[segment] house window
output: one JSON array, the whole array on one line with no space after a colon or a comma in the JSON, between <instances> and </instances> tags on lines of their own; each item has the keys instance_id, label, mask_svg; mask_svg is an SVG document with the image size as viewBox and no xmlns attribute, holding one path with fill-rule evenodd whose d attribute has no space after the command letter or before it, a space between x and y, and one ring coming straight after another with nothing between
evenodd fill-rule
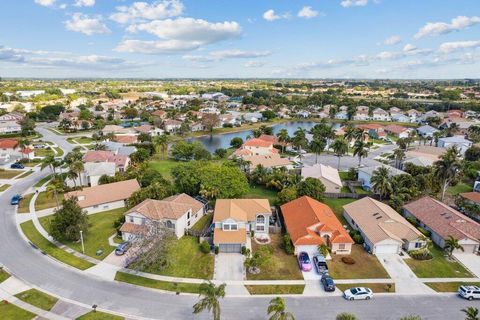
<instances>
[{"instance_id":1,"label":"house window","mask_svg":"<svg viewBox=\"0 0 480 320\"><path fill-rule=\"evenodd\" d=\"M265 224L265 216L263 215L258 215L256 221L257 224Z\"/></svg>"},{"instance_id":2,"label":"house window","mask_svg":"<svg viewBox=\"0 0 480 320\"><path fill-rule=\"evenodd\" d=\"M263 225L256 225L256 231L260 231L261 232L265 231L265 226Z\"/></svg>"},{"instance_id":3,"label":"house window","mask_svg":"<svg viewBox=\"0 0 480 320\"><path fill-rule=\"evenodd\" d=\"M187 219L190 219L190 211L188 211L187 214Z\"/></svg>"},{"instance_id":4,"label":"house window","mask_svg":"<svg viewBox=\"0 0 480 320\"><path fill-rule=\"evenodd\" d=\"M343 243L341 243L340 245L339 243L339 248L340 250L344 250L346 247L347 246Z\"/></svg>"},{"instance_id":5,"label":"house window","mask_svg":"<svg viewBox=\"0 0 480 320\"><path fill-rule=\"evenodd\" d=\"M134 218L133 217L129 217L130 222L133 223L134 223Z\"/></svg>"},{"instance_id":6,"label":"house window","mask_svg":"<svg viewBox=\"0 0 480 320\"><path fill-rule=\"evenodd\" d=\"M223 230L230 231L234 231L238 230L238 225L235 223L224 223L223 226Z\"/></svg>"},{"instance_id":7,"label":"house window","mask_svg":"<svg viewBox=\"0 0 480 320\"><path fill-rule=\"evenodd\" d=\"M166 227L170 229L174 229L175 228L175 224L173 223L169 220L167 220L166 225Z\"/></svg>"},{"instance_id":8,"label":"house window","mask_svg":"<svg viewBox=\"0 0 480 320\"><path fill-rule=\"evenodd\" d=\"M418 242L415 243L415 248L421 248L422 247L422 243Z\"/></svg>"}]
</instances>

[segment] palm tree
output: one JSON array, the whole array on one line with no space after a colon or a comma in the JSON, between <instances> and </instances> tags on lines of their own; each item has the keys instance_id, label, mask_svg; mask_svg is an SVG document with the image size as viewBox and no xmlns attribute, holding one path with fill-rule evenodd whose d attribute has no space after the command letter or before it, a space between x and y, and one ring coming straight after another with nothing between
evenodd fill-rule
<instances>
[{"instance_id":1,"label":"palm tree","mask_svg":"<svg viewBox=\"0 0 480 320\"><path fill-rule=\"evenodd\" d=\"M372 188L375 192L379 194L381 199L388 197L393 191L392 183L391 183L389 171L387 168L383 167L379 167L378 169L374 170L371 178L371 182Z\"/></svg>"},{"instance_id":2,"label":"palm tree","mask_svg":"<svg viewBox=\"0 0 480 320\"><path fill-rule=\"evenodd\" d=\"M79 179L80 186L83 186L82 179L81 175L84 170L84 165L82 161L76 161L69 165L70 170L76 173Z\"/></svg>"},{"instance_id":3,"label":"palm tree","mask_svg":"<svg viewBox=\"0 0 480 320\"><path fill-rule=\"evenodd\" d=\"M331 147L338 158L338 163L337 168L339 171L340 167L340 158L346 154L348 150L348 146L347 141L343 138L338 138L332 143Z\"/></svg>"},{"instance_id":4,"label":"palm tree","mask_svg":"<svg viewBox=\"0 0 480 320\"><path fill-rule=\"evenodd\" d=\"M348 142L348 146L350 146L351 141L355 139L356 133L355 128L352 124L348 124L345 129L344 131L345 131L344 137L347 142ZM348 154L348 151L347 152Z\"/></svg>"},{"instance_id":5,"label":"palm tree","mask_svg":"<svg viewBox=\"0 0 480 320\"><path fill-rule=\"evenodd\" d=\"M330 247L326 244L319 244L317 248L320 253L325 257L327 257L331 251Z\"/></svg>"},{"instance_id":6,"label":"palm tree","mask_svg":"<svg viewBox=\"0 0 480 320\"><path fill-rule=\"evenodd\" d=\"M27 148L29 145L30 147L31 142L27 139L20 139L18 143L18 145L21 151L22 151ZM24 157L24 153L22 152L22 158Z\"/></svg>"},{"instance_id":7,"label":"palm tree","mask_svg":"<svg viewBox=\"0 0 480 320\"><path fill-rule=\"evenodd\" d=\"M338 314L335 319L338 320L357 320L357 317L353 314L345 312Z\"/></svg>"},{"instance_id":8,"label":"palm tree","mask_svg":"<svg viewBox=\"0 0 480 320\"><path fill-rule=\"evenodd\" d=\"M41 170L43 170L47 167L49 167L53 174L56 174L55 170L56 166L56 161L53 155L46 155L41 161Z\"/></svg>"},{"instance_id":9,"label":"palm tree","mask_svg":"<svg viewBox=\"0 0 480 320\"><path fill-rule=\"evenodd\" d=\"M48 184L45 192L47 197L55 199L57 210L59 207L59 203L58 194L62 192L63 192L63 187L61 183L57 183L53 182Z\"/></svg>"},{"instance_id":10,"label":"palm tree","mask_svg":"<svg viewBox=\"0 0 480 320\"><path fill-rule=\"evenodd\" d=\"M159 148L162 155L162 160L165 155L167 150L168 150L169 137L166 135L161 135L159 136L158 136L153 139L153 143L156 148Z\"/></svg>"},{"instance_id":11,"label":"palm tree","mask_svg":"<svg viewBox=\"0 0 480 320\"><path fill-rule=\"evenodd\" d=\"M452 182L458 179L461 174L461 166L460 155L458 150L455 146L447 150L447 152L440 157L440 159L433 164L433 172L435 176L439 178L442 182L441 191L441 201L443 202L445 195L446 190Z\"/></svg>"},{"instance_id":12,"label":"palm tree","mask_svg":"<svg viewBox=\"0 0 480 320\"><path fill-rule=\"evenodd\" d=\"M434 132L433 135L433 140L435 144L435 147L438 147L438 144L439 138L444 134L440 131L436 131L438 132Z\"/></svg>"},{"instance_id":13,"label":"palm tree","mask_svg":"<svg viewBox=\"0 0 480 320\"><path fill-rule=\"evenodd\" d=\"M325 140L314 137L315 138L311 141L310 146L311 151L315 153L315 163L318 163L318 155L324 150L326 145L326 141Z\"/></svg>"},{"instance_id":14,"label":"palm tree","mask_svg":"<svg viewBox=\"0 0 480 320\"><path fill-rule=\"evenodd\" d=\"M464 309L461 309L461 311L465 313L466 317L465 320L480 320L478 308L472 307L468 307Z\"/></svg>"},{"instance_id":15,"label":"palm tree","mask_svg":"<svg viewBox=\"0 0 480 320\"><path fill-rule=\"evenodd\" d=\"M267 315L269 316L268 320L295 320L295 318L293 314L286 309L286 304L284 298L280 297L276 297L271 300L268 307L267 311Z\"/></svg>"},{"instance_id":16,"label":"palm tree","mask_svg":"<svg viewBox=\"0 0 480 320\"><path fill-rule=\"evenodd\" d=\"M283 128L277 133L278 141L282 143L282 153L286 152L285 151L285 144L289 142L290 138L288 132L285 128Z\"/></svg>"},{"instance_id":17,"label":"palm tree","mask_svg":"<svg viewBox=\"0 0 480 320\"><path fill-rule=\"evenodd\" d=\"M292 140L293 145L296 147L299 153L300 159L302 155L301 151L303 147L304 148L308 142L308 141L306 138L306 130L301 128L299 128L295 131L293 139Z\"/></svg>"},{"instance_id":18,"label":"palm tree","mask_svg":"<svg viewBox=\"0 0 480 320\"><path fill-rule=\"evenodd\" d=\"M397 149L395 149L393 155L394 153L395 163L395 168L399 169L401 166L403 159L404 161L405 155L405 151L399 148Z\"/></svg>"},{"instance_id":19,"label":"palm tree","mask_svg":"<svg viewBox=\"0 0 480 320\"><path fill-rule=\"evenodd\" d=\"M210 281L202 283L199 287L199 297L203 297L193 306L193 313L197 314L205 310L212 312L214 320L220 320L220 314L221 312L219 299L225 297L225 290L226 284L222 284L217 287L215 284Z\"/></svg>"},{"instance_id":20,"label":"palm tree","mask_svg":"<svg viewBox=\"0 0 480 320\"><path fill-rule=\"evenodd\" d=\"M452 236L450 234L445 241L444 249L447 254L449 258L451 258L454 250L461 250L463 253L464 249L463 246L459 244L458 240Z\"/></svg>"},{"instance_id":21,"label":"palm tree","mask_svg":"<svg viewBox=\"0 0 480 320\"><path fill-rule=\"evenodd\" d=\"M67 173L67 178L73 181L74 185L75 188L76 186L76 179L78 178L78 174L75 172L71 170L70 169Z\"/></svg>"},{"instance_id":22,"label":"palm tree","mask_svg":"<svg viewBox=\"0 0 480 320\"><path fill-rule=\"evenodd\" d=\"M359 168L361 165L361 159L368 156L368 152L366 148L366 144L364 141L360 140L356 140L354 144L354 148L353 153L354 156L358 156L359 160Z\"/></svg>"}]
</instances>

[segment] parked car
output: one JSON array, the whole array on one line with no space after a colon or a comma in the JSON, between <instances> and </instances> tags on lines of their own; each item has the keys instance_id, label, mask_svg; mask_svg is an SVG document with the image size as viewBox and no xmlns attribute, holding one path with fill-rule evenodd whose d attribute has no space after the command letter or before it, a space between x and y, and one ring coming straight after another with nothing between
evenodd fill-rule
<instances>
[{"instance_id":1,"label":"parked car","mask_svg":"<svg viewBox=\"0 0 480 320\"><path fill-rule=\"evenodd\" d=\"M11 205L17 205L19 204L21 199L22 199L22 196L18 194L14 195L11 199Z\"/></svg>"},{"instance_id":2,"label":"parked car","mask_svg":"<svg viewBox=\"0 0 480 320\"><path fill-rule=\"evenodd\" d=\"M480 299L480 287L476 286L460 286L458 292L461 297L469 300L478 299Z\"/></svg>"},{"instance_id":3,"label":"parked car","mask_svg":"<svg viewBox=\"0 0 480 320\"><path fill-rule=\"evenodd\" d=\"M13 169L24 169L25 167L24 165L18 162L14 162L16 163L11 164L10 168Z\"/></svg>"},{"instance_id":4,"label":"parked car","mask_svg":"<svg viewBox=\"0 0 480 320\"><path fill-rule=\"evenodd\" d=\"M127 252L131 245L131 243L127 241L118 245L115 250L115 255L119 256L123 255Z\"/></svg>"},{"instance_id":5,"label":"parked car","mask_svg":"<svg viewBox=\"0 0 480 320\"><path fill-rule=\"evenodd\" d=\"M299 266L302 271L311 271L312 267L311 261L309 256L308 253L304 252L300 252L297 257L298 262Z\"/></svg>"},{"instance_id":6,"label":"parked car","mask_svg":"<svg viewBox=\"0 0 480 320\"><path fill-rule=\"evenodd\" d=\"M335 291L335 284L333 278L326 274L324 274L321 279L321 283L323 287L326 292L331 292Z\"/></svg>"},{"instance_id":7,"label":"parked car","mask_svg":"<svg viewBox=\"0 0 480 320\"><path fill-rule=\"evenodd\" d=\"M373 293L371 289L363 287L355 287L344 291L344 298L348 300L369 300L373 297Z\"/></svg>"},{"instance_id":8,"label":"parked car","mask_svg":"<svg viewBox=\"0 0 480 320\"><path fill-rule=\"evenodd\" d=\"M322 275L323 274L328 273L328 268L325 257L322 255L315 255L312 260L313 260L313 263L318 274Z\"/></svg>"}]
</instances>

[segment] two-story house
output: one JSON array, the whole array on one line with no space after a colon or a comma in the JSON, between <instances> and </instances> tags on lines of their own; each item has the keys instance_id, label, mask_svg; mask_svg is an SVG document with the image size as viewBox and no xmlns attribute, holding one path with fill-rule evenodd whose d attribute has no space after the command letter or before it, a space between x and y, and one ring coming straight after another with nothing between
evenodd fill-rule
<instances>
[{"instance_id":1,"label":"two-story house","mask_svg":"<svg viewBox=\"0 0 480 320\"><path fill-rule=\"evenodd\" d=\"M269 230L269 222L271 214L270 202L266 199L217 199L214 212L213 221L215 225L213 243L218 247L220 252L241 252L241 248L246 245L248 232L256 237L260 238L268 236Z\"/></svg>"}]
</instances>

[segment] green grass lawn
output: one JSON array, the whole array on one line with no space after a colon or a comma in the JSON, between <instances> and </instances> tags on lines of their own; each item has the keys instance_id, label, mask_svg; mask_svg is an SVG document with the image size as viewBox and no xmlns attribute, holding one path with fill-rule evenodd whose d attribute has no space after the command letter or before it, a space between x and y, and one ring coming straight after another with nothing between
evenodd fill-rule
<instances>
[{"instance_id":1,"label":"green grass lawn","mask_svg":"<svg viewBox=\"0 0 480 320\"><path fill-rule=\"evenodd\" d=\"M346 186L342 186L341 191L339 192L344 193L350 193L350 189Z\"/></svg>"},{"instance_id":2,"label":"green grass lawn","mask_svg":"<svg viewBox=\"0 0 480 320\"><path fill-rule=\"evenodd\" d=\"M23 232L28 239L41 250L56 259L62 262L79 269L84 270L89 268L95 265L85 260L79 258L57 247L52 243L43 237L38 231L35 227L32 221L28 221L21 224L20 226Z\"/></svg>"},{"instance_id":3,"label":"green grass lawn","mask_svg":"<svg viewBox=\"0 0 480 320\"><path fill-rule=\"evenodd\" d=\"M54 156L59 157L60 157L64 155L64 153L63 149L62 149L59 147L54 147L55 151L57 151L56 155Z\"/></svg>"},{"instance_id":4,"label":"green grass lawn","mask_svg":"<svg viewBox=\"0 0 480 320\"><path fill-rule=\"evenodd\" d=\"M30 194L24 195L22 200L20 202L17 211L17 213L28 213L30 212L29 208L29 204L34 194L32 193Z\"/></svg>"},{"instance_id":5,"label":"green grass lawn","mask_svg":"<svg viewBox=\"0 0 480 320\"><path fill-rule=\"evenodd\" d=\"M57 303L58 299L35 289L31 289L17 294L15 297L27 303L47 311L51 310L53 306Z\"/></svg>"},{"instance_id":6,"label":"green grass lawn","mask_svg":"<svg viewBox=\"0 0 480 320\"><path fill-rule=\"evenodd\" d=\"M469 285L480 286L480 282L430 282L425 283L425 284L434 290L438 292L457 292L459 287L463 285Z\"/></svg>"},{"instance_id":7,"label":"green grass lawn","mask_svg":"<svg viewBox=\"0 0 480 320\"><path fill-rule=\"evenodd\" d=\"M156 156L149 162L149 166L154 169L161 173L164 178L168 179L172 179L171 172L172 169L180 164L181 164L181 162L170 159L164 158L166 159L162 159L160 156Z\"/></svg>"},{"instance_id":8,"label":"green grass lawn","mask_svg":"<svg viewBox=\"0 0 480 320\"><path fill-rule=\"evenodd\" d=\"M358 186L356 187L354 187L355 192L358 194L372 194L372 192L371 191L367 191L362 188L363 187Z\"/></svg>"},{"instance_id":9,"label":"green grass lawn","mask_svg":"<svg viewBox=\"0 0 480 320\"><path fill-rule=\"evenodd\" d=\"M4 320L29 320L34 318L35 316L36 315L26 310L20 308L4 300L0 302L0 311L1 319Z\"/></svg>"},{"instance_id":10,"label":"green grass lawn","mask_svg":"<svg viewBox=\"0 0 480 320\"><path fill-rule=\"evenodd\" d=\"M40 187L52 178L52 175L49 175L45 177L35 184L35 187L38 188Z\"/></svg>"},{"instance_id":11,"label":"green grass lawn","mask_svg":"<svg viewBox=\"0 0 480 320\"><path fill-rule=\"evenodd\" d=\"M19 175L25 171L19 170L10 170L0 169L0 179L11 179L18 175Z\"/></svg>"},{"instance_id":12,"label":"green grass lawn","mask_svg":"<svg viewBox=\"0 0 480 320\"><path fill-rule=\"evenodd\" d=\"M114 247L110 246L108 242L108 238L113 235L116 231L113 225L114 221L123 216L125 208L111 210L94 214L88 216L89 222L89 229L87 233L84 233L85 254L98 259L103 259L114 250ZM65 245L79 252L82 252L82 247L80 242L64 242ZM39 219L43 227L48 231L49 229L49 224L53 216L47 216ZM103 250L102 255L97 256L96 251L100 249Z\"/></svg>"},{"instance_id":13,"label":"green grass lawn","mask_svg":"<svg viewBox=\"0 0 480 320\"><path fill-rule=\"evenodd\" d=\"M182 238L173 241L171 247L167 249L166 258L169 263L166 267L160 268L156 266L152 266L143 271L162 275L187 278L212 279L214 268L214 256L211 254L205 254L200 251L197 238L192 236L183 236Z\"/></svg>"},{"instance_id":14,"label":"green grass lawn","mask_svg":"<svg viewBox=\"0 0 480 320\"><path fill-rule=\"evenodd\" d=\"M93 311L90 312L82 316L77 318L76 320L121 320L125 318L118 316L102 312L98 311L95 312Z\"/></svg>"},{"instance_id":15,"label":"green grass lawn","mask_svg":"<svg viewBox=\"0 0 480 320\"><path fill-rule=\"evenodd\" d=\"M80 138L75 138L74 140L79 143L82 144L88 144L93 142L94 140L92 138L88 137L78 137Z\"/></svg>"},{"instance_id":16,"label":"green grass lawn","mask_svg":"<svg viewBox=\"0 0 480 320\"><path fill-rule=\"evenodd\" d=\"M0 283L1 283L6 280L10 277L10 274L5 271L2 269L0 269Z\"/></svg>"},{"instance_id":17,"label":"green grass lawn","mask_svg":"<svg viewBox=\"0 0 480 320\"><path fill-rule=\"evenodd\" d=\"M33 172L34 171L30 170L28 171L27 171L20 175L21 176L16 177L16 179L21 179L26 177L33 173Z\"/></svg>"},{"instance_id":18,"label":"green grass lawn","mask_svg":"<svg viewBox=\"0 0 480 320\"><path fill-rule=\"evenodd\" d=\"M245 285L250 294L254 295L279 294L302 294L306 285Z\"/></svg>"},{"instance_id":19,"label":"green grass lawn","mask_svg":"<svg viewBox=\"0 0 480 320\"><path fill-rule=\"evenodd\" d=\"M54 155L54 153L50 146L47 148L43 148L35 149L35 151L34 152L36 157L45 157L49 155Z\"/></svg>"},{"instance_id":20,"label":"green grass lawn","mask_svg":"<svg viewBox=\"0 0 480 320\"><path fill-rule=\"evenodd\" d=\"M125 273L121 272L117 272L115 278L116 281L124 282L136 285L157 289L168 291L178 292L195 293L199 293L199 284L182 283L178 283L163 281L156 280L138 276Z\"/></svg>"},{"instance_id":21,"label":"green grass lawn","mask_svg":"<svg viewBox=\"0 0 480 320\"><path fill-rule=\"evenodd\" d=\"M332 255L332 260L327 261L330 275L335 279L376 279L390 278L388 274L378 260L375 255L368 254L361 245L353 245L351 254L348 256L354 259L356 263L352 265L348 265L341 261L342 255Z\"/></svg>"},{"instance_id":22,"label":"green grass lawn","mask_svg":"<svg viewBox=\"0 0 480 320\"><path fill-rule=\"evenodd\" d=\"M206 214L201 218L199 219L191 229L191 230L196 231L200 231L204 230L209 222L211 223L212 219L212 214Z\"/></svg>"},{"instance_id":23,"label":"green grass lawn","mask_svg":"<svg viewBox=\"0 0 480 320\"><path fill-rule=\"evenodd\" d=\"M349 179L349 172L347 171L342 171L344 172L339 172L339 175L342 181L348 181Z\"/></svg>"},{"instance_id":24,"label":"green grass lawn","mask_svg":"<svg viewBox=\"0 0 480 320\"><path fill-rule=\"evenodd\" d=\"M10 186L11 188L11 185L9 184L4 184L0 186L0 192L6 191Z\"/></svg>"},{"instance_id":25,"label":"green grass lawn","mask_svg":"<svg viewBox=\"0 0 480 320\"><path fill-rule=\"evenodd\" d=\"M470 192L474 189L473 188L472 184L463 182L459 182L457 185L449 187L446 192L447 195L454 196L460 193L469 192Z\"/></svg>"},{"instance_id":26,"label":"green grass lawn","mask_svg":"<svg viewBox=\"0 0 480 320\"><path fill-rule=\"evenodd\" d=\"M270 205L275 205L277 202L277 196L278 192L273 190L268 189L262 186L254 185L250 185L249 187L249 191L243 197L243 198L248 199L248 198L252 199L256 198L263 199L268 199L270 203Z\"/></svg>"},{"instance_id":27,"label":"green grass lawn","mask_svg":"<svg viewBox=\"0 0 480 320\"><path fill-rule=\"evenodd\" d=\"M56 200L54 196L47 196L47 192L40 192L35 202L35 210L38 211L50 208L56 207ZM58 194L57 197L58 197L58 201L61 202L63 198L63 194Z\"/></svg>"},{"instance_id":28,"label":"green grass lawn","mask_svg":"<svg viewBox=\"0 0 480 320\"><path fill-rule=\"evenodd\" d=\"M356 283L352 284L336 284L336 286L339 290L344 291L351 288L356 287L365 287L369 288L375 293L394 293L395 291L395 283L388 283L390 284L384 283Z\"/></svg>"},{"instance_id":29,"label":"green grass lawn","mask_svg":"<svg viewBox=\"0 0 480 320\"><path fill-rule=\"evenodd\" d=\"M247 272L247 280L299 280L303 279L302 273L299 269L295 256L286 254L283 248L283 239L281 234L270 234L271 239L271 243L267 245L260 245L252 240L252 249L254 253L261 246L269 246L273 249L273 253L268 262L260 267L260 273L256 274L251 274Z\"/></svg>"},{"instance_id":30,"label":"green grass lawn","mask_svg":"<svg viewBox=\"0 0 480 320\"><path fill-rule=\"evenodd\" d=\"M343 206L350 203L354 201L356 201L356 199L346 198L341 198L337 199L333 198L325 198L323 202L330 207L340 221L343 225L348 224L343 216Z\"/></svg>"},{"instance_id":31,"label":"green grass lawn","mask_svg":"<svg viewBox=\"0 0 480 320\"><path fill-rule=\"evenodd\" d=\"M420 278L465 278L472 277L472 274L465 269L461 264L455 261L451 261L447 260L442 249L436 246L433 246L429 249L434 259L422 261L413 259L406 259L405 261L415 274Z\"/></svg>"}]
</instances>

